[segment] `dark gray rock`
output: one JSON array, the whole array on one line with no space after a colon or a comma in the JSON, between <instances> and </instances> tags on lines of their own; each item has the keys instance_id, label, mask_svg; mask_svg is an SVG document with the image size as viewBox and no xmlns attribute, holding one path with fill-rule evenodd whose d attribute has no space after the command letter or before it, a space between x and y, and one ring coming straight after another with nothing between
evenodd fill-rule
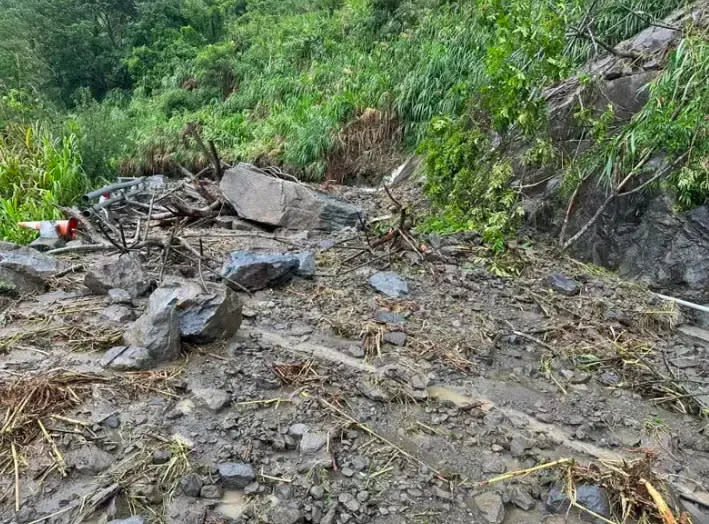
<instances>
[{"instance_id":1,"label":"dark gray rock","mask_svg":"<svg viewBox=\"0 0 709 524\"><path fill-rule=\"evenodd\" d=\"M385 324L398 325L403 325L405 322L405 318L400 314L388 311L377 311L374 316L375 321Z\"/></svg>"},{"instance_id":2,"label":"dark gray rock","mask_svg":"<svg viewBox=\"0 0 709 524\"><path fill-rule=\"evenodd\" d=\"M300 267L300 261L297 256L289 254L259 254L246 251L238 251L230 254L222 267L222 275L226 278L236 282L248 289L253 291L270 287L275 287L285 284L295 276Z\"/></svg>"},{"instance_id":3,"label":"dark gray rock","mask_svg":"<svg viewBox=\"0 0 709 524\"><path fill-rule=\"evenodd\" d=\"M389 271L390 272L380 272L376 273L369 278L370 285L379 292L392 298L400 298L408 295L409 291L407 282L397 273Z\"/></svg>"},{"instance_id":4,"label":"dark gray rock","mask_svg":"<svg viewBox=\"0 0 709 524\"><path fill-rule=\"evenodd\" d=\"M198 474L194 473L189 474L184 476L180 481L180 488L183 494L192 497L198 497L201 491L203 483L201 478Z\"/></svg>"},{"instance_id":5,"label":"dark gray rock","mask_svg":"<svg viewBox=\"0 0 709 524\"><path fill-rule=\"evenodd\" d=\"M157 310L165 308L174 302L178 317L180 334L183 340L201 344L209 343L222 339L227 339L233 336L241 325L242 304L237 294L223 285L208 283L206 293L197 282L173 277L153 292L150 298L150 307Z\"/></svg>"},{"instance_id":6,"label":"dark gray rock","mask_svg":"<svg viewBox=\"0 0 709 524\"><path fill-rule=\"evenodd\" d=\"M294 504L280 504L273 507L268 514L268 524L297 524L303 522L304 516L302 511Z\"/></svg>"},{"instance_id":7,"label":"dark gray rock","mask_svg":"<svg viewBox=\"0 0 709 524\"><path fill-rule=\"evenodd\" d=\"M318 485L311 487L310 494L315 500L319 500L323 498L325 491L323 487L319 485Z\"/></svg>"},{"instance_id":8,"label":"dark gray rock","mask_svg":"<svg viewBox=\"0 0 709 524\"><path fill-rule=\"evenodd\" d=\"M124 305L118 304L113 304L108 306L102 311L101 316L107 320L116 324L124 325L124 324L135 320L135 314L132 309Z\"/></svg>"},{"instance_id":9,"label":"dark gray rock","mask_svg":"<svg viewBox=\"0 0 709 524\"><path fill-rule=\"evenodd\" d=\"M132 324L128 328L122 337L126 346L146 348L152 360L156 363L166 362L174 359L179 356L181 346L180 341L181 336L178 313L176 308L177 298L173 297L169 302L163 301L160 296L155 299L151 296L146 312Z\"/></svg>"},{"instance_id":10,"label":"dark gray rock","mask_svg":"<svg viewBox=\"0 0 709 524\"><path fill-rule=\"evenodd\" d=\"M6 268L0 267L0 296L4 295L16 298L22 296L44 292L47 288L47 284L43 278L38 275L28 272L18 271Z\"/></svg>"},{"instance_id":11,"label":"dark gray rock","mask_svg":"<svg viewBox=\"0 0 709 524\"><path fill-rule=\"evenodd\" d=\"M522 488L517 486L516 486L511 489L510 496L510 501L516 506L525 511L529 511L535 507L535 502L529 493L529 492Z\"/></svg>"},{"instance_id":12,"label":"dark gray rock","mask_svg":"<svg viewBox=\"0 0 709 524\"><path fill-rule=\"evenodd\" d=\"M361 505L357 499L353 495L349 493L341 493L338 498L339 503L343 505L348 511L354 513L359 511Z\"/></svg>"},{"instance_id":13,"label":"dark gray rock","mask_svg":"<svg viewBox=\"0 0 709 524\"><path fill-rule=\"evenodd\" d=\"M474 502L482 517L485 521L491 524L499 524L503 522L505 515L505 510L503 501L499 494L492 492L486 492L474 497Z\"/></svg>"},{"instance_id":14,"label":"dark gray rock","mask_svg":"<svg viewBox=\"0 0 709 524\"><path fill-rule=\"evenodd\" d=\"M130 253L118 255L100 257L92 264L87 273L84 282L87 287L95 294L107 294L110 289L119 288L128 292L132 298L144 295L149 289L149 282L137 255Z\"/></svg>"},{"instance_id":15,"label":"dark gray rock","mask_svg":"<svg viewBox=\"0 0 709 524\"><path fill-rule=\"evenodd\" d=\"M301 423L297 423L292 425L288 428L288 435L299 439L303 437L306 433L310 431L310 427L308 425Z\"/></svg>"},{"instance_id":16,"label":"dark gray rock","mask_svg":"<svg viewBox=\"0 0 709 524\"><path fill-rule=\"evenodd\" d=\"M107 351L101 361L101 365L117 371L127 371L151 369L155 364L148 350L142 347L116 346Z\"/></svg>"},{"instance_id":17,"label":"dark gray rock","mask_svg":"<svg viewBox=\"0 0 709 524\"><path fill-rule=\"evenodd\" d=\"M237 463L232 462L219 464L217 467L224 489L243 489L255 480L256 476L252 466L247 463Z\"/></svg>"},{"instance_id":18,"label":"dark gray rock","mask_svg":"<svg viewBox=\"0 0 709 524\"><path fill-rule=\"evenodd\" d=\"M555 273L548 276L547 285L557 292L567 296L574 296L579 294L581 289L580 284L576 281L567 277L566 275L559 273Z\"/></svg>"},{"instance_id":19,"label":"dark gray rock","mask_svg":"<svg viewBox=\"0 0 709 524\"><path fill-rule=\"evenodd\" d=\"M298 258L299 262L299 266L296 272L297 275L304 278L311 278L315 276L316 268L316 262L314 253L311 251L306 251L293 254Z\"/></svg>"},{"instance_id":20,"label":"dark gray rock","mask_svg":"<svg viewBox=\"0 0 709 524\"><path fill-rule=\"evenodd\" d=\"M34 249L8 242L0 241L0 268L10 269L22 273L27 273L41 277L50 277L58 272L67 268L65 263L54 257L41 253Z\"/></svg>"},{"instance_id":21,"label":"dark gray rock","mask_svg":"<svg viewBox=\"0 0 709 524\"><path fill-rule=\"evenodd\" d=\"M384 334L383 338L384 342L386 342L396 346L405 346L407 341L407 337L406 333L398 331L393 332L388 332Z\"/></svg>"},{"instance_id":22,"label":"dark gray rock","mask_svg":"<svg viewBox=\"0 0 709 524\"><path fill-rule=\"evenodd\" d=\"M319 192L305 185L268 176L248 164L240 164L225 172L220 184L220 191L241 218L276 227L291 229L325 230L330 231L356 226L360 223L361 210L351 205Z\"/></svg>"},{"instance_id":23,"label":"dark gray rock","mask_svg":"<svg viewBox=\"0 0 709 524\"><path fill-rule=\"evenodd\" d=\"M357 388L362 395L371 400L379 402L387 402L392 399L388 392L378 385L374 383L364 376L357 383Z\"/></svg>"},{"instance_id":24,"label":"dark gray rock","mask_svg":"<svg viewBox=\"0 0 709 524\"><path fill-rule=\"evenodd\" d=\"M611 519L610 505L607 493L604 488L596 485L586 484L578 484L576 487L576 499L577 503L589 510L607 519ZM569 509L570 505L570 501L567 495L559 486L555 486L550 491L545 500L545 507L550 513L559 514L566 513ZM581 516L583 520L596 523L601 523L602 521L583 512Z\"/></svg>"},{"instance_id":25,"label":"dark gray rock","mask_svg":"<svg viewBox=\"0 0 709 524\"><path fill-rule=\"evenodd\" d=\"M134 516L124 519L109 520L107 524L145 524L147 520L141 516Z\"/></svg>"}]
</instances>

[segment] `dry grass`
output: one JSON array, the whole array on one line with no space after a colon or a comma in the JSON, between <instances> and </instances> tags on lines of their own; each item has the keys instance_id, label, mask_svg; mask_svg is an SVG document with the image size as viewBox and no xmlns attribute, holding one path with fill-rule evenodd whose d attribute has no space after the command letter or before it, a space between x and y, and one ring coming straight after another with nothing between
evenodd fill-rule
<instances>
[{"instance_id":1,"label":"dry grass","mask_svg":"<svg viewBox=\"0 0 709 524\"><path fill-rule=\"evenodd\" d=\"M272 364L272 370L285 386L301 386L314 383L322 383L326 377L318 373L314 365L314 360L291 363L276 363Z\"/></svg>"}]
</instances>

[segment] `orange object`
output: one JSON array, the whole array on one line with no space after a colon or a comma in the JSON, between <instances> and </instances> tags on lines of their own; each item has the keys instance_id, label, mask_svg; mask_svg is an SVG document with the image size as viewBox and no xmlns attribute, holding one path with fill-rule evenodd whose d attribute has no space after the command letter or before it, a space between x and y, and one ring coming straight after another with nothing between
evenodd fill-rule
<instances>
[{"instance_id":1,"label":"orange object","mask_svg":"<svg viewBox=\"0 0 709 524\"><path fill-rule=\"evenodd\" d=\"M41 237L50 238L62 237L63 238L73 238L78 225L78 220L74 218L67 219L69 220L47 221L34 221L18 222L18 226L29 229L34 229L39 231Z\"/></svg>"}]
</instances>

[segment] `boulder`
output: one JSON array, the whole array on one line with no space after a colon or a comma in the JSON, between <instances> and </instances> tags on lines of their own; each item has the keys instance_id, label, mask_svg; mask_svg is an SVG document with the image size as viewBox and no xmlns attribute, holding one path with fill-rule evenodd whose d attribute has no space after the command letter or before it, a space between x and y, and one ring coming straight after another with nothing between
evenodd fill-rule
<instances>
[{"instance_id":1,"label":"boulder","mask_svg":"<svg viewBox=\"0 0 709 524\"><path fill-rule=\"evenodd\" d=\"M175 359L180 354L180 328L179 319L176 307L177 298L173 297L169 302L154 300L151 296L146 312L127 329L123 336L124 343L128 346L146 348L153 363L160 363Z\"/></svg>"},{"instance_id":2,"label":"boulder","mask_svg":"<svg viewBox=\"0 0 709 524\"><path fill-rule=\"evenodd\" d=\"M316 262L314 253L311 251L306 251L293 254L298 258L299 264L298 270L296 272L297 275L304 278L310 278L314 276L316 271Z\"/></svg>"},{"instance_id":3,"label":"boulder","mask_svg":"<svg viewBox=\"0 0 709 524\"><path fill-rule=\"evenodd\" d=\"M253 291L263 289L267 287L276 287L287 283L298 271L300 267L300 261L298 256L289 254L258 254L245 251L237 251L229 255L222 268L222 275L226 278L236 282L248 289Z\"/></svg>"},{"instance_id":4,"label":"boulder","mask_svg":"<svg viewBox=\"0 0 709 524\"><path fill-rule=\"evenodd\" d=\"M242 306L238 295L223 285L209 283L206 292L197 282L176 278L172 278L153 292L150 298L150 305L155 309L162 309L174 301L177 312L180 333L183 340L196 343L208 343L221 339L227 339L234 335L240 326L242 318L241 314Z\"/></svg>"},{"instance_id":5,"label":"boulder","mask_svg":"<svg viewBox=\"0 0 709 524\"><path fill-rule=\"evenodd\" d=\"M84 283L94 294L107 294L110 289L119 288L128 292L130 296L134 298L145 294L149 289L149 282L137 255L129 253L111 256L102 256L93 263L87 272Z\"/></svg>"},{"instance_id":6,"label":"boulder","mask_svg":"<svg viewBox=\"0 0 709 524\"><path fill-rule=\"evenodd\" d=\"M409 291L407 282L397 273L389 271L390 272L380 272L376 273L369 278L369 282L372 287L381 293L393 298L400 298L407 295Z\"/></svg>"},{"instance_id":7,"label":"boulder","mask_svg":"<svg viewBox=\"0 0 709 524\"><path fill-rule=\"evenodd\" d=\"M220 185L221 192L241 218L271 226L289 229L303 229L332 231L344 228L358 226L362 210L352 205L315 190L305 185L269 176L250 165L241 163L225 172Z\"/></svg>"},{"instance_id":8,"label":"boulder","mask_svg":"<svg viewBox=\"0 0 709 524\"><path fill-rule=\"evenodd\" d=\"M6 294L12 296L18 296L22 294L41 292L47 288L45 279L66 268L66 264L55 258L44 254L34 249L7 242L0 242L0 294Z\"/></svg>"}]
</instances>

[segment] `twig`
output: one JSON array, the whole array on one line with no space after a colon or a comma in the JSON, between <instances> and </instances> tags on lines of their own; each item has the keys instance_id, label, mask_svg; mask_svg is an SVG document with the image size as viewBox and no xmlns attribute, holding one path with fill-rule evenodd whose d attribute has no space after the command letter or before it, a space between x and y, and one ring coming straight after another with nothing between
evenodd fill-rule
<instances>
[{"instance_id":1,"label":"twig","mask_svg":"<svg viewBox=\"0 0 709 524\"><path fill-rule=\"evenodd\" d=\"M20 507L20 494L19 471L19 463L18 456L16 448L14 441L11 441L11 447L12 457L14 466L15 494L15 511L19 513Z\"/></svg>"},{"instance_id":2,"label":"twig","mask_svg":"<svg viewBox=\"0 0 709 524\"><path fill-rule=\"evenodd\" d=\"M556 467L561 465L573 463L573 459L567 458L563 458L555 461L539 465L529 468L506 473L488 480L485 480L475 484L480 487L515 478L528 475L535 472Z\"/></svg>"},{"instance_id":3,"label":"twig","mask_svg":"<svg viewBox=\"0 0 709 524\"><path fill-rule=\"evenodd\" d=\"M504 322L509 326L512 331L512 333L516 335L531 341L551 351L555 355L559 354L557 350L548 344L539 339L538 338L523 332L516 330L512 324L508 321Z\"/></svg>"}]
</instances>

